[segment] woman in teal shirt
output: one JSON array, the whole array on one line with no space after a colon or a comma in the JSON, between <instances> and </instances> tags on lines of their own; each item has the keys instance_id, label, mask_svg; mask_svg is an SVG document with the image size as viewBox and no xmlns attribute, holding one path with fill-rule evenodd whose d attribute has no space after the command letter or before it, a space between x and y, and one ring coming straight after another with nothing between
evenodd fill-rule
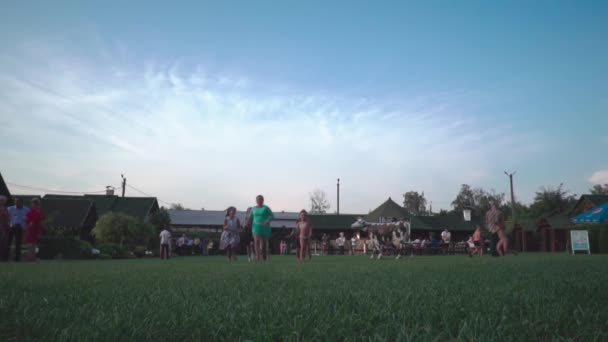
<instances>
[{"instance_id":1,"label":"woman in teal shirt","mask_svg":"<svg viewBox=\"0 0 608 342\"><path fill-rule=\"evenodd\" d=\"M257 205L251 209L249 216L250 222L252 222L252 230L254 241L254 248L256 257L256 261L260 261L260 256L263 256L263 260L267 261L267 246L271 231L271 221L275 218L270 208L264 204L264 198L261 194L256 197Z\"/></svg>"}]
</instances>

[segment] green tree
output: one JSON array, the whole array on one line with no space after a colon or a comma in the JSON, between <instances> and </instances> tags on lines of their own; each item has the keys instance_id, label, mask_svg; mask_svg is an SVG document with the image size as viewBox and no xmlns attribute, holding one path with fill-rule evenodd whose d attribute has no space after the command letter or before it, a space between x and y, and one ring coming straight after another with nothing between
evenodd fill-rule
<instances>
[{"instance_id":1,"label":"green tree","mask_svg":"<svg viewBox=\"0 0 608 342\"><path fill-rule=\"evenodd\" d=\"M156 231L156 232L160 233L164 228L169 226L171 222L170 216L168 210L167 210L163 207L161 207L159 211L154 214L150 217L150 224L151 224L155 227Z\"/></svg>"},{"instance_id":2,"label":"green tree","mask_svg":"<svg viewBox=\"0 0 608 342\"><path fill-rule=\"evenodd\" d=\"M469 185L463 184L456 198L452 203L453 211L460 212L466 208L470 208L479 215L481 215L488 211L491 205L494 204L503 211L505 210L505 193L497 193L492 188L489 192L481 188L473 188Z\"/></svg>"},{"instance_id":3,"label":"green tree","mask_svg":"<svg viewBox=\"0 0 608 342\"><path fill-rule=\"evenodd\" d=\"M171 205L170 209L175 210L188 210L188 209L184 207L181 203L175 203L171 204Z\"/></svg>"},{"instance_id":4,"label":"green tree","mask_svg":"<svg viewBox=\"0 0 608 342\"><path fill-rule=\"evenodd\" d=\"M536 192L534 200L530 207L530 211L534 216L538 217L555 213L569 211L576 203L576 194L569 194L569 191L563 189L563 183L556 188L550 187L541 187L539 191Z\"/></svg>"},{"instance_id":5,"label":"green tree","mask_svg":"<svg viewBox=\"0 0 608 342\"><path fill-rule=\"evenodd\" d=\"M148 239L154 235L154 226L150 224L141 222L141 221L131 216L125 214L108 212L100 217L91 233L98 241L119 244L121 249L128 243L134 244L139 243L146 243Z\"/></svg>"},{"instance_id":6,"label":"green tree","mask_svg":"<svg viewBox=\"0 0 608 342\"><path fill-rule=\"evenodd\" d=\"M596 185L595 185L590 189L589 190L590 194L595 195L608 195L608 184L602 184L604 185L598 184Z\"/></svg>"},{"instance_id":7,"label":"green tree","mask_svg":"<svg viewBox=\"0 0 608 342\"><path fill-rule=\"evenodd\" d=\"M404 208L412 215L422 215L426 214L426 206L427 202L425 197L424 192L419 193L416 191L408 191L403 196L404 199L403 204Z\"/></svg>"}]
</instances>

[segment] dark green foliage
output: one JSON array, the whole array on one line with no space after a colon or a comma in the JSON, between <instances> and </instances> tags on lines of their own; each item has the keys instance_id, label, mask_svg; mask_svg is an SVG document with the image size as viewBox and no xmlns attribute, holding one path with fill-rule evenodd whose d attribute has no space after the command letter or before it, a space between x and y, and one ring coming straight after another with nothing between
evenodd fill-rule
<instances>
[{"instance_id":1,"label":"dark green foliage","mask_svg":"<svg viewBox=\"0 0 608 342\"><path fill-rule=\"evenodd\" d=\"M165 227L169 227L171 221L169 213L164 207L161 207L159 211L152 215L151 214L150 220L150 224L151 224L155 227L157 234L161 232Z\"/></svg>"},{"instance_id":2,"label":"dark green foliage","mask_svg":"<svg viewBox=\"0 0 608 342\"><path fill-rule=\"evenodd\" d=\"M600 230L598 241L599 252L603 254L608 254L608 226L604 225L603 229Z\"/></svg>"},{"instance_id":3,"label":"dark green foliage","mask_svg":"<svg viewBox=\"0 0 608 342\"><path fill-rule=\"evenodd\" d=\"M314 257L312 262L298 264L294 258L273 256L268 264L250 264L243 260L229 264L224 257L202 257L176 258L162 262L157 259L72 262L43 262L25 265L13 263L0 264L0 318L0 336L7 341L33 340L64 341L104 340L239 341L342 341L346 340L387 341L607 341L608 294L604 285L608 283L607 256L527 254L506 258L418 257L397 261L390 259L377 261L362 257Z\"/></svg>"},{"instance_id":4,"label":"dark green foliage","mask_svg":"<svg viewBox=\"0 0 608 342\"><path fill-rule=\"evenodd\" d=\"M52 259L56 258L73 259L85 259L93 257L91 251L92 247L90 243L70 236L42 236L39 241L39 251L38 256L42 259Z\"/></svg>"},{"instance_id":5,"label":"dark green foliage","mask_svg":"<svg viewBox=\"0 0 608 342\"><path fill-rule=\"evenodd\" d=\"M110 212L103 215L97 222L95 227L91 232L97 241L104 243L115 243L120 245L121 249L125 248L129 249L138 244L142 244L146 245L149 239L156 234L154 226L148 223L144 223L138 219L134 217L119 213L114 213Z\"/></svg>"}]
</instances>

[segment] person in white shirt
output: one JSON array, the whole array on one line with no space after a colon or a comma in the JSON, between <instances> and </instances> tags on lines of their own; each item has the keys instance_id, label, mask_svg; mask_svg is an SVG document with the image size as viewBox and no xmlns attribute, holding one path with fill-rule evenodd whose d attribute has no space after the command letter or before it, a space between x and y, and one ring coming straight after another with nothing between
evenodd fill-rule
<instances>
[{"instance_id":1,"label":"person in white shirt","mask_svg":"<svg viewBox=\"0 0 608 342\"><path fill-rule=\"evenodd\" d=\"M451 234L448 230L448 228L445 228L443 232L441 233L441 237L444 244L449 244L451 240Z\"/></svg>"},{"instance_id":2,"label":"person in white shirt","mask_svg":"<svg viewBox=\"0 0 608 342\"><path fill-rule=\"evenodd\" d=\"M170 231L166 228L161 231L159 238L160 236L160 257L162 261L162 259L166 259L168 260L170 255L169 250L170 252L170 245L171 235Z\"/></svg>"},{"instance_id":3,"label":"person in white shirt","mask_svg":"<svg viewBox=\"0 0 608 342\"><path fill-rule=\"evenodd\" d=\"M340 236L336 239L336 244L338 245L339 249L341 255L344 255L344 247L346 240L343 232L339 232Z\"/></svg>"},{"instance_id":4,"label":"person in white shirt","mask_svg":"<svg viewBox=\"0 0 608 342\"><path fill-rule=\"evenodd\" d=\"M7 235L7 240L2 260L7 261L9 257L9 253L13 238L15 239L15 261L20 261L22 240L23 233L27 227L25 222L27 213L29 212L29 208L24 206L20 198L15 198L15 204L7 209L9 217L10 228Z\"/></svg>"},{"instance_id":5,"label":"person in white shirt","mask_svg":"<svg viewBox=\"0 0 608 342\"><path fill-rule=\"evenodd\" d=\"M181 256L185 255L185 251L186 239L187 239L185 234L183 234L179 239L178 237L177 244L178 254Z\"/></svg>"}]
</instances>

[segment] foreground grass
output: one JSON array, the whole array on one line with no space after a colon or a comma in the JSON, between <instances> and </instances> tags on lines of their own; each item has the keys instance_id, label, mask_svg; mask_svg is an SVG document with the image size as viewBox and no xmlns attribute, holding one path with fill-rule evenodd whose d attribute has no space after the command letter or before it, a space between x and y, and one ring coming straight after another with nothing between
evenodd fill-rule
<instances>
[{"instance_id":1,"label":"foreground grass","mask_svg":"<svg viewBox=\"0 0 608 342\"><path fill-rule=\"evenodd\" d=\"M469 341L608 340L608 256L579 256L533 254L507 258L425 257L375 261L362 257L316 257L311 263L297 264L292 257L273 257L268 264L248 264L244 260L229 265L224 258L206 257L175 258L167 262L152 259L115 261L44 262L34 264L0 264L0 340L57 340L72 341L95 340L276 340L464 340Z\"/></svg>"}]
</instances>

